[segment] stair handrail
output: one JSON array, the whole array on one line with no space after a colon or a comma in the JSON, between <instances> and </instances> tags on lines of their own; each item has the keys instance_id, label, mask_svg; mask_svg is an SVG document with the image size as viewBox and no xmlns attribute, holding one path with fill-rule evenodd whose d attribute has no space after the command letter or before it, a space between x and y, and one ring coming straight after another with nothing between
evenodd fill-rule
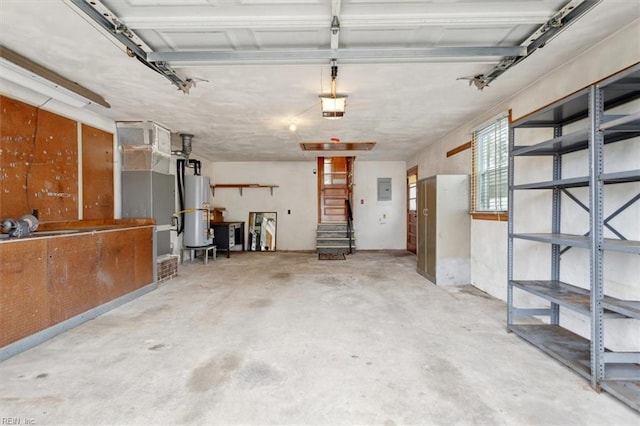
<instances>
[{"instance_id":1,"label":"stair handrail","mask_svg":"<svg viewBox=\"0 0 640 426\"><path fill-rule=\"evenodd\" d=\"M346 199L345 201L347 213L347 236L349 243L349 254L353 254L352 241L352 232L353 218L353 214L351 204L349 199Z\"/></svg>"}]
</instances>

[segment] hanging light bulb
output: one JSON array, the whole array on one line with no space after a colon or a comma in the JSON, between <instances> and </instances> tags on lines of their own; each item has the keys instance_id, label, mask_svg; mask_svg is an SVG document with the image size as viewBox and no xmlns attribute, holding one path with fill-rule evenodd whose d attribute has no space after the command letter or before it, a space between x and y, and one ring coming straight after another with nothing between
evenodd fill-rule
<instances>
[{"instance_id":1,"label":"hanging light bulb","mask_svg":"<svg viewBox=\"0 0 640 426\"><path fill-rule=\"evenodd\" d=\"M323 117L329 119L338 119L344 116L346 105L346 95L338 95L336 92L338 68L336 59L332 59L331 74L331 94L324 94L320 95L321 100L322 114Z\"/></svg>"}]
</instances>

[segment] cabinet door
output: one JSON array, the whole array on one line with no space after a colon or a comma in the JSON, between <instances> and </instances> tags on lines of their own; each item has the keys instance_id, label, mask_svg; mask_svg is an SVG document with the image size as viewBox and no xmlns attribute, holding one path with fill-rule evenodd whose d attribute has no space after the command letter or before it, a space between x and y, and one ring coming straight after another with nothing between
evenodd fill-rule
<instances>
[{"instance_id":1,"label":"cabinet door","mask_svg":"<svg viewBox=\"0 0 640 426\"><path fill-rule=\"evenodd\" d=\"M426 239L425 244L426 259L425 260L425 271L427 276L432 282L436 283L436 261L437 239L437 206L436 202L437 198L437 181L435 176L425 181L426 205L425 218L426 226L425 235Z\"/></svg>"}]
</instances>

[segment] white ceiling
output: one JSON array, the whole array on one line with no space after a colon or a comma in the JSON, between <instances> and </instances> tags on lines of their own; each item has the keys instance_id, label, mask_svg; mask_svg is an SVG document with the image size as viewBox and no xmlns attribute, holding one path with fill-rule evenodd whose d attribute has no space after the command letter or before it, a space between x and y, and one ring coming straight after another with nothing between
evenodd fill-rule
<instances>
[{"instance_id":1,"label":"white ceiling","mask_svg":"<svg viewBox=\"0 0 640 426\"><path fill-rule=\"evenodd\" d=\"M105 0L101 1L153 51L274 52L294 58L284 62L218 64L169 63L182 77L202 80L185 95L166 79L125 54L123 46L67 1L0 0L0 43L102 95L112 106L110 110L92 104L89 108L115 120L152 120L176 132L194 133L193 152L213 161L268 161L312 159L317 154L300 150L300 141L329 141L333 136L345 141L377 141L374 150L356 154L363 159L407 160L433 142L512 95L582 51L640 17L640 2L605 0L547 44L480 91L455 78L490 72L501 57L467 58L453 62L443 59L439 62L339 61L338 92L349 95L344 119L330 120L322 119L318 94L329 91L330 63L296 62L296 52L329 49L331 44L330 20L338 7L340 22L339 49L399 49L440 47L517 46L568 2L564 0L537 1L515 0L474 1L310 0ZM288 129L292 119L298 125L295 133Z\"/></svg>"}]
</instances>

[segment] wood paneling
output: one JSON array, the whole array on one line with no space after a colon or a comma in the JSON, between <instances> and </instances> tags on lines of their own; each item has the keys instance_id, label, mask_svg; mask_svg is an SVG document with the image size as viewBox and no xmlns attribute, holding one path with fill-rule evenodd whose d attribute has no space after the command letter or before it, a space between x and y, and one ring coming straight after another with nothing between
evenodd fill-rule
<instances>
[{"instance_id":1,"label":"wood paneling","mask_svg":"<svg viewBox=\"0 0 640 426\"><path fill-rule=\"evenodd\" d=\"M140 287L148 283L153 281L153 269L148 267L155 262L153 254L153 228L149 227L147 228L136 229L134 239L136 248L135 255L134 284L136 287Z\"/></svg>"},{"instance_id":2,"label":"wood paneling","mask_svg":"<svg viewBox=\"0 0 640 426\"><path fill-rule=\"evenodd\" d=\"M74 220L78 218L78 167L77 122L44 110L38 110L34 156L33 162L27 174L27 188L29 199L29 207L38 209L40 221Z\"/></svg>"},{"instance_id":3,"label":"wood paneling","mask_svg":"<svg viewBox=\"0 0 640 426\"><path fill-rule=\"evenodd\" d=\"M83 219L108 219L114 217L113 162L113 134L87 125L82 125L82 163L83 197Z\"/></svg>"},{"instance_id":4,"label":"wood paneling","mask_svg":"<svg viewBox=\"0 0 640 426\"><path fill-rule=\"evenodd\" d=\"M0 96L0 161L0 218L10 217L15 218L31 212L26 189L28 172L30 165L33 161L35 145L35 139L37 119L37 108L7 97Z\"/></svg>"},{"instance_id":5,"label":"wood paneling","mask_svg":"<svg viewBox=\"0 0 640 426\"><path fill-rule=\"evenodd\" d=\"M0 346L4 346L61 322L133 291L153 282L153 226L138 227L51 237L40 237L0 242L0 337Z\"/></svg>"},{"instance_id":6,"label":"wood paneling","mask_svg":"<svg viewBox=\"0 0 640 426\"><path fill-rule=\"evenodd\" d=\"M47 283L47 241L43 239L33 239L29 240L0 243L0 347L41 330L49 326L49 301Z\"/></svg>"},{"instance_id":7,"label":"wood paneling","mask_svg":"<svg viewBox=\"0 0 640 426\"><path fill-rule=\"evenodd\" d=\"M81 313L94 306L93 300L96 287L96 280L98 276L99 262L96 238L90 234L66 236L48 239L49 269L48 283L50 300L50 318L52 324L58 323Z\"/></svg>"},{"instance_id":8,"label":"wood paneling","mask_svg":"<svg viewBox=\"0 0 640 426\"><path fill-rule=\"evenodd\" d=\"M23 215L32 213L33 209L37 209L40 221L74 220L78 218L77 201L78 193L77 122L7 97L0 97L0 148L2 152L0 159L0 217L10 217L17 218Z\"/></svg>"}]
</instances>

